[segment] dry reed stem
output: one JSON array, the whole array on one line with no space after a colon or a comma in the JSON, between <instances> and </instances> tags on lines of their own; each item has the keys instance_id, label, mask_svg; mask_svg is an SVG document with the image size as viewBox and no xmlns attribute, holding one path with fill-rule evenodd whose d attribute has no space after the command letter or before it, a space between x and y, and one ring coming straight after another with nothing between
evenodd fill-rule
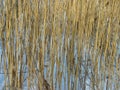
<instances>
[{"instance_id":1,"label":"dry reed stem","mask_svg":"<svg viewBox=\"0 0 120 90\"><path fill-rule=\"evenodd\" d=\"M5 3L0 10L0 39L2 42L2 61L4 58L5 86L10 86L14 88L15 87L22 89L24 88L23 82L27 84L29 90L36 85L38 90L42 90L44 88L43 85L47 88L45 90L62 89L62 83L68 83L63 87L69 90L73 89L76 90L80 86L81 89L85 90L87 86L87 81L89 77L90 80L89 87L93 90L100 90L106 87L106 89L110 89L115 82L115 89L120 89L118 81L119 77L119 60L115 57L119 57L117 55L118 49L117 51L118 42L120 39L120 5L119 7L120 1L118 0L110 0L112 1L107 0L103 1L97 0L46 0L43 1L39 0L18 0L20 1L12 0L5 0L4 3ZM24 82L25 75L26 74L22 73L26 69L28 72L26 80ZM50 63L47 68L44 66L46 62ZM107 86L103 86L104 83ZM114 79L116 76L117 80ZM44 70L47 69L47 72ZM56 76L53 74L56 73ZM114 71L116 68L116 72Z\"/></svg>"}]
</instances>

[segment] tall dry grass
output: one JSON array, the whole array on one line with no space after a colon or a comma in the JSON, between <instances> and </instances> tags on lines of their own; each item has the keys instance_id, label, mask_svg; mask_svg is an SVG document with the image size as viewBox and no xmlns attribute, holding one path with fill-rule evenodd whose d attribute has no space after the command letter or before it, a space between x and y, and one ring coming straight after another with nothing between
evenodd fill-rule
<instances>
[{"instance_id":1,"label":"tall dry grass","mask_svg":"<svg viewBox=\"0 0 120 90\"><path fill-rule=\"evenodd\" d=\"M0 37L2 44L2 50L1 61L4 68L3 72L5 79L4 88L13 90L14 89L24 89L26 86L28 90L36 89L37 90L98 90L102 90L106 88L106 90L110 89L118 90L120 87L119 78L120 80L119 71L119 53L118 49L120 40L120 0L103 0L105 1L97 0L0 0Z\"/></svg>"}]
</instances>

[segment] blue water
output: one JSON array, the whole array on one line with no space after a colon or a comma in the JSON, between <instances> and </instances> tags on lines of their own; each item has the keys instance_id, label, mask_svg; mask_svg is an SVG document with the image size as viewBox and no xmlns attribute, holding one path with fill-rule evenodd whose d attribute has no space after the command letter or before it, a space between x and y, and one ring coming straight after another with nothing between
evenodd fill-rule
<instances>
[{"instance_id":1,"label":"blue water","mask_svg":"<svg viewBox=\"0 0 120 90\"><path fill-rule=\"evenodd\" d=\"M67 52L64 53L66 54L62 54L62 50L61 53L59 51L58 55L61 56L59 55L63 56L62 59L64 61L61 62L63 66L61 66L61 72L63 72L62 78L61 81L61 86L60 86L62 90L68 90L68 81L67 83L68 79L68 76L66 72L67 72L67 66L66 68L67 62L66 57L65 57ZM56 78L56 72L58 71L56 63L54 65L54 69L53 73L54 71L53 77L55 77L55 80L53 80L55 87L56 90L59 90L59 85L57 81L56 80L57 76ZM2 69L3 71L2 66L0 66L0 90L2 90L2 89L4 86L4 75ZM73 82L77 82L77 86L76 84L77 87L76 90L82 90L78 87L82 87L82 85L81 85L79 80L76 81L74 77L74 76L71 75L70 80L72 82ZM87 76L86 83L87 83L86 90L90 90L90 85L89 87L90 82L91 82L89 78ZM45 61L45 65L48 65L50 63L47 63L47 54L45 54L45 58L46 56ZM46 73L48 72L46 66L45 68L45 73L44 74L46 80L47 78ZM120 53L120 46L118 46L117 53L117 57ZM2 53L2 46L0 41L0 57ZM75 48L75 52L74 50L75 53L76 58L77 56L76 45L77 45L76 43ZM27 86L28 85L24 84L25 88L24 86L24 90L27 90ZM104 90L106 90L105 86L106 88L106 82L103 86ZM111 90L114 90L114 82L112 88ZM85 48L84 52L88 51L86 49ZM71 82L71 86L72 86L72 84ZM88 55L87 57L89 57ZM24 58L26 58L25 56ZM77 60L77 58L75 59ZM75 62L77 63L77 61Z\"/></svg>"},{"instance_id":2,"label":"blue water","mask_svg":"<svg viewBox=\"0 0 120 90\"><path fill-rule=\"evenodd\" d=\"M3 73L2 68L1 62L2 64L1 60L2 48L2 43L0 41L0 90L3 88L4 84L4 73L3 75L2 71Z\"/></svg>"},{"instance_id":3,"label":"blue water","mask_svg":"<svg viewBox=\"0 0 120 90\"><path fill-rule=\"evenodd\" d=\"M0 74L0 90L3 88L4 84L4 74Z\"/></svg>"}]
</instances>

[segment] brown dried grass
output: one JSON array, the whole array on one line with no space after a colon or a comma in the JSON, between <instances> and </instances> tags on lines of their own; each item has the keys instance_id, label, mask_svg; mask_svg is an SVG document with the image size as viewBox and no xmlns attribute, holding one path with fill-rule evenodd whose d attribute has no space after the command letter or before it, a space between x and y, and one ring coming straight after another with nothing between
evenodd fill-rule
<instances>
[{"instance_id":1,"label":"brown dried grass","mask_svg":"<svg viewBox=\"0 0 120 90\"><path fill-rule=\"evenodd\" d=\"M113 0L109 1L107 0L103 1L97 0L53 0L52 1L48 0L17 0L19 1L13 0L4 0L5 6L4 4L0 10L0 36L1 38L3 51L2 56L2 60L4 60L4 68L5 82L5 86L15 87L23 89L23 82L27 81L28 90L32 89L33 86L36 85L37 89L42 90L44 85L46 88L46 84L51 90L56 89L56 85L54 83L58 84L59 89L63 89L61 84L63 76L66 83L67 81L69 90L76 90L78 87L77 83L81 85L81 89L85 90L88 84L86 82L89 77L90 81L89 87L93 90L103 90L106 79L107 81L106 88L112 88L112 84L115 83L114 89L119 89L119 69L118 71L119 65L119 59L117 59L117 50L118 44L117 44L120 39L120 6L119 7L120 1L118 0ZM44 71L46 67L44 65L48 62L50 63L47 67L47 72ZM54 77L54 70L56 64L56 77ZM74 77L72 77L75 81L71 82L71 75ZM25 75L27 72L27 77L24 81ZM66 78L64 73L68 73ZM67 87L65 84L64 89ZM117 71L115 74L115 68ZM70 84L73 83L73 86ZM117 78L116 80L113 78ZM46 75L43 74L46 73Z\"/></svg>"}]
</instances>

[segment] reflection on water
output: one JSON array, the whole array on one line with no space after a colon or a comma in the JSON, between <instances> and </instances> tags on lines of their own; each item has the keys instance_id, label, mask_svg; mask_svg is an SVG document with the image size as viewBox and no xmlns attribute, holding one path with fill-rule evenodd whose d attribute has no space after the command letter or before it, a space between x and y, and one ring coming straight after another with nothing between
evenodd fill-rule
<instances>
[{"instance_id":1,"label":"reflection on water","mask_svg":"<svg viewBox=\"0 0 120 90\"><path fill-rule=\"evenodd\" d=\"M58 66L57 62L58 62L55 58L55 62L53 66L53 83L55 90L59 90L61 87L61 90L67 90L69 88L68 85L68 76L69 72L66 70L68 70L66 55L67 57L67 53L66 51L63 55L60 51L58 54L58 56L62 55L61 60L63 60L59 62L61 62L60 68L58 68ZM86 85L86 87L85 85L86 90L88 90L92 87L90 85L92 81L92 79L91 81L92 77L93 77L91 71L92 73L92 64L90 61L89 64L85 64L87 63L83 60L86 60L86 58L90 58L89 53L88 53L86 48L84 48L83 59L81 69L82 73L81 71L79 75L78 73L78 77L74 76L74 74L70 74L70 78L69 82L71 82L70 84L71 88L73 88L72 90L76 87L76 90L80 90L79 86L80 87L83 87L84 86L80 79L82 79L86 78L86 82L85 80ZM48 76L49 77L51 77L49 73L48 73L51 68L51 61L47 60L48 58L47 59L48 55L46 50L45 54L45 58L44 63L45 64L44 71L44 76L46 80L49 80ZM0 70L0 86L3 87L4 87L4 74L3 67L4 63L2 62L4 61L1 57L0 62L1 60L0 65L1 63ZM107 79L106 79L102 81L101 85L103 85L103 89L104 87L104 90L107 85ZM74 56L76 57L78 56L77 53L77 47L75 44L74 52ZM62 74L60 82L58 82L57 78L59 78L58 72L59 70ZM117 52L117 56L116 56L117 58L120 54L120 45L118 45ZM0 56L2 56L2 43L0 40ZM98 65L98 74L100 74L100 60L99 58ZM24 54L23 59L24 60L23 64L27 63L26 62L26 54ZM27 81L25 81L23 87L24 85L24 89L27 89ZM27 78L28 74L26 72L24 75L24 78ZM75 64L77 65L77 57L75 60ZM26 69L23 70L28 71L27 67L26 65ZM85 78L85 73L88 73L86 77ZM76 68L76 66L75 66L71 68ZM113 79L114 80L116 75L114 74L115 75ZM102 80L101 74L100 77ZM60 83L62 84L59 84ZM113 84L114 86L114 83ZM35 87L34 88L35 90Z\"/></svg>"}]
</instances>

